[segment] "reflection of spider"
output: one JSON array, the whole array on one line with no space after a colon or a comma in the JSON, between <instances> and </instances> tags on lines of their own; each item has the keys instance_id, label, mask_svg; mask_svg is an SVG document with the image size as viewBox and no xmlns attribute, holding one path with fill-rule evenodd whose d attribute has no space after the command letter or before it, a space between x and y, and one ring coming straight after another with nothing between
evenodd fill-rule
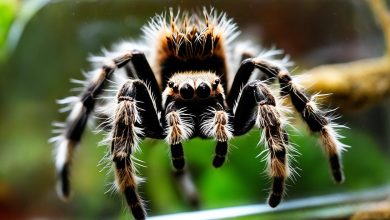
<instances>
[{"instance_id":1,"label":"reflection of spider","mask_svg":"<svg viewBox=\"0 0 390 220\"><path fill-rule=\"evenodd\" d=\"M184 13L156 15L143 29L145 40L138 42L123 42L116 46L114 52L104 52L104 57L92 57L92 62L99 63L100 67L86 75L87 81L76 81L86 87L78 97L69 97L59 102L63 104L70 104L70 113L65 124L57 123L60 128L58 136L52 139L56 146L56 166L59 177L59 194L66 199L70 194L69 177L69 168L74 149L80 140L89 116L97 105L108 104L109 110L104 112L108 119L106 128L111 130L108 136L110 151L110 158L114 165L117 189L124 194L129 207L136 219L144 219L146 214L140 197L137 193L137 180L133 154L137 149L139 140L146 138L165 139L170 146L173 166L178 173L182 172L185 166L182 142L194 137L213 138L217 141L213 163L213 167L219 167L224 163L228 150L228 142L232 137L245 134L255 125L262 129L262 139L267 147L269 173L273 181L268 203L273 207L277 206L282 199L285 181L289 175L288 156L291 151L287 133L284 128L287 122L283 110L282 99L271 91L268 83L277 79L280 85L280 94L282 98L289 96L292 103L313 132L318 132L330 162L333 176L336 182L342 182L343 176L340 161L340 154L344 146L338 140L335 125L325 113L317 108L313 97L308 97L297 85L286 68L291 65L287 58L279 59L274 58L282 52L275 50L260 52L248 43L233 41L238 34L235 23L224 14L219 14L212 10L208 11L204 9L203 16ZM97 101L103 92L113 92L105 89L111 85L119 84L115 98L101 102Z\"/></svg>"}]
</instances>

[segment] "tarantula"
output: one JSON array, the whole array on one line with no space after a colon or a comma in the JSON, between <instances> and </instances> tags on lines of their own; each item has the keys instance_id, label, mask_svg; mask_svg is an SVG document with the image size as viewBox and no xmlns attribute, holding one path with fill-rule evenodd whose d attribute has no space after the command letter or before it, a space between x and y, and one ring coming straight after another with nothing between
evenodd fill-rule
<instances>
[{"instance_id":1,"label":"tarantula","mask_svg":"<svg viewBox=\"0 0 390 220\"><path fill-rule=\"evenodd\" d=\"M201 13L175 12L171 11L154 17L143 28L143 40L123 42L115 45L112 52L104 51L104 56L91 58L97 69L86 74L86 81L73 80L83 85L83 90L79 96L66 98L58 102L67 105L70 113L65 123L55 123L60 134L52 139L56 147L55 158L59 181L58 190L60 197L67 199L70 193L69 172L74 150L79 143L90 116L98 106L107 105L109 110L104 112L107 118L106 127L109 131L107 139L112 163L115 171L116 187L124 196L135 219L144 219L147 214L137 190L138 181L133 153L138 150L138 142L144 138L163 139L170 145L171 161L176 172L183 172L185 165L182 143L194 137L214 138L216 142L215 154L212 163L214 167L220 167L224 163L229 147L228 142L233 137L245 134L255 126L262 130L261 140L266 147L268 160L268 172L273 181L268 201L270 207L276 207L280 202L284 192L285 182L291 173L288 156L292 152L285 127L287 123L283 100L288 96L292 103L312 132L318 133L329 160L333 177L336 182L343 182L343 174L340 155L345 145L339 142L340 136L335 132L339 126L334 123L328 113L318 108L315 102L315 95L309 97L289 73L288 68L292 65L287 56L282 57L282 50L260 50L249 42L236 41L239 32L235 23L223 13L205 9ZM98 99L105 92L114 92L107 87L119 85L115 90L116 96L103 102ZM270 86L276 79L281 87L278 93L274 93Z\"/></svg>"}]
</instances>

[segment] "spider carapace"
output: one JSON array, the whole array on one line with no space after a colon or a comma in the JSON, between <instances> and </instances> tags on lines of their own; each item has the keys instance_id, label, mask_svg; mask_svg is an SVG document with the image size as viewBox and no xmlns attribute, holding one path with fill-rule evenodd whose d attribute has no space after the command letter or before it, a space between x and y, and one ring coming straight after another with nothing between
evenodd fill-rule
<instances>
[{"instance_id":1,"label":"spider carapace","mask_svg":"<svg viewBox=\"0 0 390 220\"><path fill-rule=\"evenodd\" d=\"M302 89L289 73L288 68L292 65L287 56L282 57L282 51L273 49L269 50L261 49L249 42L236 39L239 35L236 24L223 13L218 13L212 9L204 9L201 13L173 12L157 15L143 28L143 39L138 41L124 41L114 46L112 51L103 51L104 55L91 57L91 62L95 64L96 69L87 73L85 81L73 80L83 86L81 94L60 100L59 103L68 105L69 115L65 123L55 123L57 136L52 139L56 147L56 166L58 174L58 192L62 198L67 199L70 193L69 172L74 149L79 143L90 115L97 114L107 119L102 126L108 133L105 141L110 149L108 159L112 162L115 173L115 186L124 196L135 219L144 219L146 215L145 207L137 192L136 161L133 154L138 148L139 141L145 138L164 139L170 145L172 163L176 173L184 173L185 163L182 142L195 137L214 138L216 142L215 154L212 163L214 167L220 167L224 163L228 150L228 142L232 137L245 134L255 126L261 129L261 140L265 147L268 164L268 173L273 180L268 202L271 207L277 206L283 197L285 181L294 169L288 165L292 149L285 129L288 123L284 99L289 97L293 106L300 114L312 132L318 133L330 163L333 178L337 182L342 182L343 176L340 155L345 145L339 142L339 135L335 132L340 126L334 123L329 115L318 107L315 101L316 95L310 96ZM276 92L269 85L277 80L281 88ZM111 97L102 95L115 93Z\"/></svg>"}]
</instances>

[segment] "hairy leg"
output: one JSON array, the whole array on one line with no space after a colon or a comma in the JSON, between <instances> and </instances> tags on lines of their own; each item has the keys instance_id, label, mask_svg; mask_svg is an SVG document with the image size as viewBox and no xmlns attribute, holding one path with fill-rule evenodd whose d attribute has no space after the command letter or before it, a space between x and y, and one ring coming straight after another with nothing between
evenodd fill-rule
<instances>
[{"instance_id":1,"label":"hairy leg","mask_svg":"<svg viewBox=\"0 0 390 220\"><path fill-rule=\"evenodd\" d=\"M309 97L298 85L292 78L290 74L286 69L261 58L256 58L252 60L255 66L264 72L270 77L277 77L281 88L281 95L289 95L295 108L300 114L312 132L319 133L323 147L328 157L329 163L331 167L333 178L336 182L343 182L344 178L341 162L341 152L346 146L338 140L341 136L337 132L337 127L343 127L333 123L331 117L327 116L326 112L318 108L315 100L316 96Z\"/></svg>"},{"instance_id":2,"label":"hairy leg","mask_svg":"<svg viewBox=\"0 0 390 220\"><path fill-rule=\"evenodd\" d=\"M59 101L60 104L68 104L71 110L69 115L64 124L60 123L54 124L59 126L59 135L50 140L56 145L56 167L58 175L58 179L57 190L59 195L62 199L67 200L70 194L70 182L69 177L70 167L75 148L80 141L87 122L90 115L95 106L96 99L102 92L111 76L116 69L126 65L131 58L131 52L126 52L121 55L111 60L105 62L101 68L93 72L92 72L90 81L85 83L85 90L77 97L70 97Z\"/></svg>"},{"instance_id":3,"label":"hairy leg","mask_svg":"<svg viewBox=\"0 0 390 220\"><path fill-rule=\"evenodd\" d=\"M54 123L60 128L56 131L60 134L50 140L56 145L56 166L58 174L58 193L62 199L68 199L70 192L70 182L69 180L70 166L74 152L74 150L80 141L90 114L94 109L96 104L96 100L103 92L115 71L119 68L131 66L136 74L135 76L148 84L148 87L140 81L138 83L142 84L138 90L138 95L143 102L138 103L141 110L140 115L143 115L142 109L154 110L148 113L148 117L144 117L142 122L145 127L150 127L141 135L149 137L162 139L164 136L164 131L160 123L158 116L161 109L161 94L153 73L143 53L135 50L124 52L112 58L106 57L102 58L94 57L90 61L102 62L102 67L86 75L87 79L86 81L73 80L85 87L83 92L77 97L70 97L60 101L60 104L68 104L71 111L65 123ZM126 159L116 157L115 161L117 169L132 169L132 163ZM105 129L114 129L110 123Z\"/></svg>"},{"instance_id":4,"label":"hairy leg","mask_svg":"<svg viewBox=\"0 0 390 220\"><path fill-rule=\"evenodd\" d=\"M177 171L182 171L185 166L184 153L182 145L182 142L190 138L193 132L194 126L192 115L186 113L186 108L179 105L174 101L169 102L171 103L167 103L167 107L165 112L165 116L167 127L166 133L167 133L166 139L169 145L170 144L172 164Z\"/></svg>"},{"instance_id":5,"label":"hairy leg","mask_svg":"<svg viewBox=\"0 0 390 220\"><path fill-rule=\"evenodd\" d=\"M205 113L203 114L202 121L200 126L200 130L203 135L207 137L213 137L217 142L215 150L215 154L213 160L213 166L217 168L223 165L227 155L228 151L228 142L232 137L232 128L229 122L229 116L221 104L217 102L216 104L210 105L210 109L207 109Z\"/></svg>"},{"instance_id":6,"label":"hairy leg","mask_svg":"<svg viewBox=\"0 0 390 220\"><path fill-rule=\"evenodd\" d=\"M337 128L344 127L332 122L332 118L328 116L326 112L317 107L315 100L316 96L309 97L294 81L285 67L290 65L290 64L286 56L283 60L276 60L271 56L276 55L281 53L277 51L270 51L258 57L246 59L241 63L234 80L231 91L227 98L227 102L230 107L234 106L235 102L239 96L240 87L248 82L250 76L255 69L259 69L261 71L270 79L278 79L281 89L281 95L284 96L289 95L295 108L301 115L304 120L308 125L311 131L319 133L323 147L328 157L332 172L333 178L336 182L342 182L344 178L341 162L341 153L346 146L339 141L340 136L337 132Z\"/></svg>"},{"instance_id":7,"label":"hairy leg","mask_svg":"<svg viewBox=\"0 0 390 220\"><path fill-rule=\"evenodd\" d=\"M287 133L283 128L284 124L283 114L278 107L275 98L265 84L261 83L261 81L255 81L246 85L243 89L237 101L237 105L234 109L234 118L233 123L234 131L234 135L242 135L249 131L253 126L255 124L262 129L262 141L264 141L268 149L268 166L269 174L273 180L272 188L268 202L271 207L276 207L280 202L284 193L285 181L288 177L290 172L288 164L287 151L289 147Z\"/></svg>"},{"instance_id":8,"label":"hairy leg","mask_svg":"<svg viewBox=\"0 0 390 220\"><path fill-rule=\"evenodd\" d=\"M137 183L136 170L132 160L132 154L137 150L139 138L145 137L162 138L164 135L162 126L160 125L154 101L146 85L140 80L128 80L119 90L117 96L117 101L115 113L112 123L111 142L111 155L115 170L116 184L118 189L125 197L128 205L136 219L145 219L146 213L141 197L137 194Z\"/></svg>"}]
</instances>

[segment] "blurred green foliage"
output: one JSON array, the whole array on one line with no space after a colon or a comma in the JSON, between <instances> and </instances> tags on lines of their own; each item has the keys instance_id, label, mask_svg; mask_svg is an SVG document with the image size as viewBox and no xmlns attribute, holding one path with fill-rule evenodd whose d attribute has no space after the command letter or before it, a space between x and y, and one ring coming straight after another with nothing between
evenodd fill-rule
<instances>
[{"instance_id":1,"label":"blurred green foliage","mask_svg":"<svg viewBox=\"0 0 390 220\"><path fill-rule=\"evenodd\" d=\"M15 0L4 0L0 2L0 60L4 58L2 57L5 56L5 45L11 25L15 18L16 17L19 6L19 2Z\"/></svg>"},{"instance_id":2,"label":"blurred green foliage","mask_svg":"<svg viewBox=\"0 0 390 220\"><path fill-rule=\"evenodd\" d=\"M257 146L260 132L255 129L247 136L237 138L232 141L232 148L229 155L228 163L219 169L212 168L211 163L215 142L196 139L185 144L185 151L187 159L202 198L202 208L206 209L264 202L267 198L270 181L263 171L265 170L265 163L255 156L262 152L263 146ZM287 200L301 197L305 195L320 195L338 192L351 192L369 187L385 185L390 180L389 158L381 153L373 140L368 136L356 130L352 132L348 131L343 133L347 138L344 142L352 147L344 155L345 172L347 176L346 180L343 184L335 185L329 173L327 160L321 151L316 139L308 134L301 135L296 132L290 132L291 140L296 146L301 155L296 156L294 164L297 174L289 183ZM142 156L148 167L141 171L148 179L143 188L150 198L152 206L151 211L162 210L164 214L183 209L183 202L172 187L173 183L171 178L166 178L170 170L169 158L160 155L168 155L166 143L156 144L151 150L149 144L144 143ZM369 172L369 178L361 175ZM169 188L169 193L163 192Z\"/></svg>"},{"instance_id":3,"label":"blurred green foliage","mask_svg":"<svg viewBox=\"0 0 390 220\"><path fill-rule=\"evenodd\" d=\"M81 78L80 70L86 70L90 68L86 60L88 53L98 53L102 47L109 48L112 43L129 37L136 38L140 33L140 27L149 17L166 9L170 6L194 7L202 3L142 1L134 1L130 4L124 1L56 1L48 4L34 15L27 24L16 48L0 66L0 218L32 218L37 217L66 218L111 218L115 215L124 220L128 213L121 196L111 192L105 193L109 188L113 178L104 165L97 165L106 152L105 147L96 147L102 136L87 132L76 155L73 166L72 179L74 195L69 203L65 204L58 200L54 192L55 180L52 147L46 142L50 136L51 122L64 120L65 115L57 112L58 107L53 100L69 95L69 78ZM389 158L379 141L368 130L369 126L357 126L352 123L351 129L341 131L345 137L344 142L352 147L343 155L346 178L345 184L335 185L330 176L327 161L319 146L315 137L305 131L298 121L297 131L290 131L292 141L301 155L295 157L296 176L289 183L287 200L302 197L357 190L388 184L390 179ZM258 146L260 132L255 129L248 134L232 140L228 162L220 169L212 168L211 163L215 143L211 140L194 139L184 144L187 163L199 192L202 201L201 208L205 209L265 202L271 182L264 173L265 163L256 157L262 150L263 146ZM171 174L171 168L167 143L160 141L147 140L141 144L142 152L137 156L143 160L146 167L140 169L140 174L147 180L139 187L152 215L172 213L192 209L182 199ZM0 46L4 47L5 38L19 7L19 1L1 1L0 6ZM243 30L248 30L248 26L262 25L249 15L243 15L236 2L230 1L226 5L214 1L216 8L225 10L238 21ZM305 52L295 49L295 54L304 67ZM253 1L244 6L250 11L255 9ZM339 19L348 19L350 15L336 15L329 13L329 16L345 16ZM261 21L269 26L274 20ZM312 39L321 42L322 39Z\"/></svg>"}]
</instances>

